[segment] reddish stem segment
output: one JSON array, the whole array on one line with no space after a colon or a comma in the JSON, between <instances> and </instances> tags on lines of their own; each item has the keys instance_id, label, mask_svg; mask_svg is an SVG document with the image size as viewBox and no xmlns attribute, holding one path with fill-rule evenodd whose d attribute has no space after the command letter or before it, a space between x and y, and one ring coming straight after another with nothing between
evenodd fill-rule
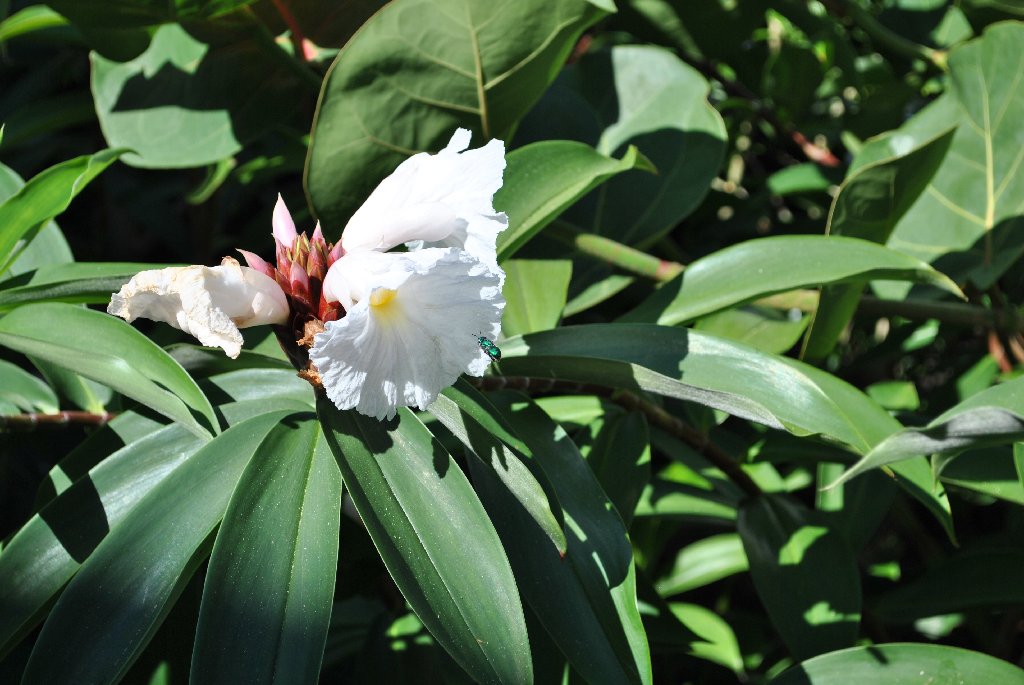
<instances>
[{"instance_id":1,"label":"reddish stem segment","mask_svg":"<svg viewBox=\"0 0 1024 685\"><path fill-rule=\"evenodd\" d=\"M70 426L103 426L116 417L117 413L106 412L96 413L81 411L64 411L56 413L29 413L13 415L0 416L0 431L15 432L27 432L42 428L60 428Z\"/></svg>"}]
</instances>

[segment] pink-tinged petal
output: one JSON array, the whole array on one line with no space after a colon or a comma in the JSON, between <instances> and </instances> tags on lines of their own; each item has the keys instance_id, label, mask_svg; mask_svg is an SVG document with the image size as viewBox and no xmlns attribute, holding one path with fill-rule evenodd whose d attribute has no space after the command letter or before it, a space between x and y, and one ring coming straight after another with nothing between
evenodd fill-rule
<instances>
[{"instance_id":1,"label":"pink-tinged petal","mask_svg":"<svg viewBox=\"0 0 1024 685\"><path fill-rule=\"evenodd\" d=\"M311 243L316 244L326 244L322 231L320 222L317 220L311 241Z\"/></svg>"},{"instance_id":2,"label":"pink-tinged petal","mask_svg":"<svg viewBox=\"0 0 1024 685\"><path fill-rule=\"evenodd\" d=\"M106 311L130 321L140 317L165 322L197 338L204 345L221 347L232 358L238 357L243 339L238 329L256 325L285 323L289 315L289 307L284 293L275 281L257 270L241 266L233 258L226 258L218 267L193 266L144 271L136 275L113 296Z\"/></svg>"},{"instance_id":3,"label":"pink-tinged petal","mask_svg":"<svg viewBox=\"0 0 1024 685\"><path fill-rule=\"evenodd\" d=\"M284 246L286 249L291 248L297 236L295 225L291 215L280 193L274 209L272 218L273 234L278 246Z\"/></svg>"},{"instance_id":4,"label":"pink-tinged petal","mask_svg":"<svg viewBox=\"0 0 1024 685\"><path fill-rule=\"evenodd\" d=\"M339 259L345 255L346 251L340 241L335 244L328 255L328 268Z\"/></svg>"},{"instance_id":5,"label":"pink-tinged petal","mask_svg":"<svg viewBox=\"0 0 1024 685\"><path fill-rule=\"evenodd\" d=\"M236 249L243 257L249 267L271 278L275 278L274 267L254 253L246 250Z\"/></svg>"}]
</instances>

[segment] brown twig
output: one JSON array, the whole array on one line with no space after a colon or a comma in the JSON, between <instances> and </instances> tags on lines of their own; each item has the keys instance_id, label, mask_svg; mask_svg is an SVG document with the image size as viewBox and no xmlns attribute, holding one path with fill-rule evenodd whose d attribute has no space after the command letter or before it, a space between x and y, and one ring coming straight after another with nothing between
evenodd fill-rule
<instances>
[{"instance_id":1,"label":"brown twig","mask_svg":"<svg viewBox=\"0 0 1024 685\"><path fill-rule=\"evenodd\" d=\"M649 422L686 443L716 466L733 482L751 496L762 495L761 489L742 468L739 463L710 441L708 437L657 405L630 391L602 386L554 379L496 375L469 379L474 386L483 390L515 389L533 394L555 392L566 394L591 394L606 398L628 410L634 410L643 413Z\"/></svg>"},{"instance_id":2,"label":"brown twig","mask_svg":"<svg viewBox=\"0 0 1024 685\"><path fill-rule=\"evenodd\" d=\"M0 431L13 432L28 432L43 428L62 428L70 426L103 426L116 417L118 413L105 412L97 413L82 411L63 411L56 413L29 413L0 416Z\"/></svg>"}]
</instances>

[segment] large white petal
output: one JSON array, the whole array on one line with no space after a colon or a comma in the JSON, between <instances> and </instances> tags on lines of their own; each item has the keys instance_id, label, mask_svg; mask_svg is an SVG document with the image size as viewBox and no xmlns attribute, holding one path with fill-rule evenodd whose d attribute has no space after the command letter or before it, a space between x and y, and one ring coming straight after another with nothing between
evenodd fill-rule
<instances>
[{"instance_id":1,"label":"large white petal","mask_svg":"<svg viewBox=\"0 0 1024 685\"><path fill-rule=\"evenodd\" d=\"M218 267L195 266L167 268L140 272L113 295L107 311L130 322L139 317L165 322L196 337L204 345L220 347L233 359L239 355L243 339L238 329L263 324L279 324L287 321L289 309L284 293L274 280L253 269L240 266L236 260L227 257Z\"/></svg>"},{"instance_id":2,"label":"large white petal","mask_svg":"<svg viewBox=\"0 0 1024 685\"><path fill-rule=\"evenodd\" d=\"M505 167L504 142L493 139L481 148L468 150L470 131L458 128L447 146L436 154L421 153L408 158L388 177L384 179L352 217L344 230L341 241L346 251L386 250L403 243L417 242L429 246L449 246L463 248L485 264L495 264L495 237L508 226L507 216L494 210L492 197L502 184L502 175Z\"/></svg>"},{"instance_id":3,"label":"large white petal","mask_svg":"<svg viewBox=\"0 0 1024 685\"><path fill-rule=\"evenodd\" d=\"M413 406L424 409L463 372L480 377L490 361L478 345L478 336L498 337L504 300L500 291L500 274L463 250L434 248L411 253L366 253L350 263L349 293L360 292L343 319L327 323L325 331L317 335L309 356L319 372L328 397L341 409L353 409L376 418L393 417L398 406ZM352 284L359 278L372 279L357 285ZM390 262L388 270L380 271L383 263ZM351 253L331 267L336 269Z\"/></svg>"}]
</instances>

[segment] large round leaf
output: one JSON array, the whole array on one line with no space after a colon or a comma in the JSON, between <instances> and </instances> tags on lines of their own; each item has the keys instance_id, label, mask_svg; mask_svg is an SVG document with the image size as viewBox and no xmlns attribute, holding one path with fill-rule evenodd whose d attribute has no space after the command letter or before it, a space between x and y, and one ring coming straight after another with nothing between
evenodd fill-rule
<instances>
[{"instance_id":1,"label":"large round leaf","mask_svg":"<svg viewBox=\"0 0 1024 685\"><path fill-rule=\"evenodd\" d=\"M1024 217L1020 200L1024 190L1024 165L1020 163L1021 125L1024 115L1024 89L1019 87L1020 63L1003 57L1019 52L1017 48L1024 40L1024 26L1017 22L1004 22L988 27L983 37L955 49L949 57L952 90L906 123L899 133L920 140L959 122L949 153L927 188L901 220L889 241L889 246L931 262L958 280L969 278L981 288L988 288L1024 251Z\"/></svg>"},{"instance_id":2,"label":"large round leaf","mask_svg":"<svg viewBox=\"0 0 1024 685\"><path fill-rule=\"evenodd\" d=\"M436 150L446 143L457 126L469 127L477 134L476 145L492 138L504 138L557 74L581 32L604 14L585 0L520 0L503 4L482 0L395 0L370 19L340 52L326 79L318 105L306 167L306 188L313 210L329 232L338 232L375 185L407 156L422 150Z\"/></svg>"},{"instance_id":3,"label":"large round leaf","mask_svg":"<svg viewBox=\"0 0 1024 685\"><path fill-rule=\"evenodd\" d=\"M771 685L849 685L853 683L870 683L874 685L907 685L919 683L984 683L1006 685L1021 685L1024 681L1024 671L1007 662L988 655L960 648L941 645L896 643L857 647L819 656L795 666L771 681Z\"/></svg>"},{"instance_id":4,"label":"large round leaf","mask_svg":"<svg viewBox=\"0 0 1024 685\"><path fill-rule=\"evenodd\" d=\"M294 78L245 34L216 35L216 42L203 42L175 23L159 27L145 52L129 62L112 61L96 53L92 54L92 89L100 124L108 142L134 150L123 158L127 164L147 168L192 167L212 163L238 153L242 145L286 118L300 95Z\"/></svg>"},{"instance_id":5,"label":"large round leaf","mask_svg":"<svg viewBox=\"0 0 1024 685\"><path fill-rule=\"evenodd\" d=\"M627 244L649 245L667 233L699 206L719 170L725 152L726 132L722 118L707 100L709 84L697 71L666 50L650 46L617 46L610 51L587 54L562 77L524 123L524 135L571 138L593 145L602 155L622 155L631 144L658 169L657 177L640 170L628 171L608 181L567 212L568 220L587 232L599 234Z\"/></svg>"}]
</instances>

